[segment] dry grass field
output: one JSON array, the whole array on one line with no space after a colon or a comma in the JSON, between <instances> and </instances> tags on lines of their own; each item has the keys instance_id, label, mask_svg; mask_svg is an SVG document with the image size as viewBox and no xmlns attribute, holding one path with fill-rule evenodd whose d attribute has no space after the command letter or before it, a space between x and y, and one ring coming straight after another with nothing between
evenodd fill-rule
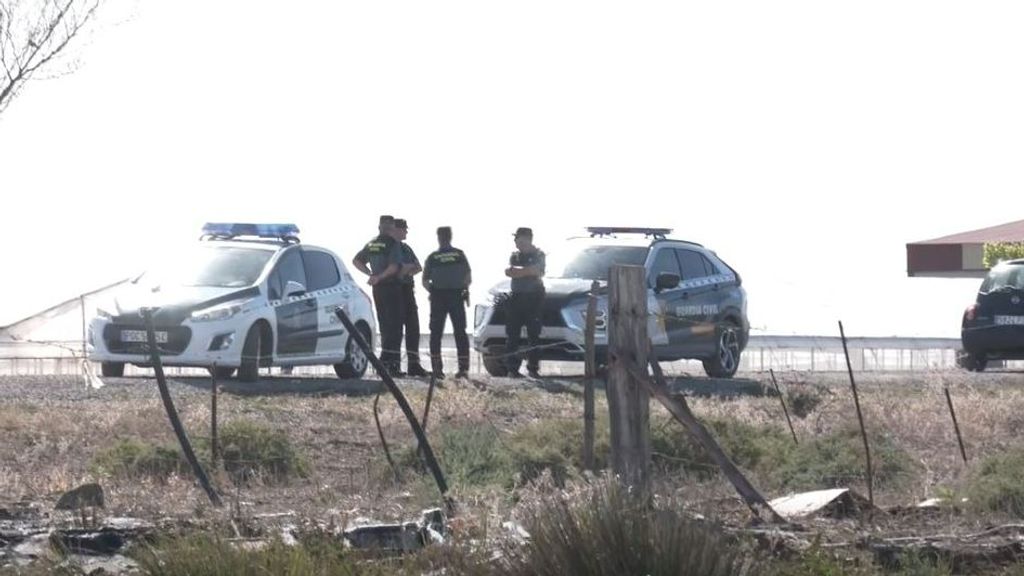
<instances>
[{"instance_id":1,"label":"dry grass field","mask_svg":"<svg viewBox=\"0 0 1024 576\"><path fill-rule=\"evenodd\" d=\"M82 524L81 516L51 511L62 492L89 481L102 484L107 501L98 518L129 517L155 522L166 533L215 532L225 526L253 535L270 533L279 523L327 533L368 520L390 522L417 519L422 509L441 505L436 488L416 457L414 437L395 402L385 392L380 399L380 423L398 471L388 466L374 421L373 405L380 383L273 377L248 387L226 380L218 397L218 424L225 458L210 471L226 505L213 508L184 465L152 378L107 379L104 387L93 391L75 377L8 377L0 379L0 526ZM860 399L874 454L874 503L885 510L912 506L926 498L943 498L947 503L926 514L876 514L873 518L802 519L803 558L751 544L758 568L783 573L874 574L881 570L855 542L896 537L969 534L1017 522L1024 513L1024 448L1018 433L1024 423L1024 373L929 372L857 374ZM449 380L433 394L427 428L457 506L451 525L454 541L479 543L499 538L512 522L528 524L552 494L582 494L595 476L581 472L582 386L580 378L546 378L540 381L478 378L468 382ZM698 383L707 395L686 394L691 407L767 499L816 488L848 487L867 497L861 442L848 378L844 373L778 373L799 443L794 445L777 396L761 393L770 383L766 375L752 375L745 394L719 394L708 382ZM660 405L653 404L651 425L656 506L733 531L747 528L751 519L730 485ZM209 378L182 378L169 382L175 404L202 460L209 464L211 394ZM605 394L598 389L598 465L606 465L608 440ZM417 413L425 406L428 385L422 379L398 381ZM969 462L962 461L943 390L951 390ZM942 558L927 574L978 570ZM11 550L0 535L0 564L18 573ZM989 567L995 573L1018 573L1014 562L1000 561ZM683 392L693 387L680 377L672 383Z\"/></svg>"}]
</instances>

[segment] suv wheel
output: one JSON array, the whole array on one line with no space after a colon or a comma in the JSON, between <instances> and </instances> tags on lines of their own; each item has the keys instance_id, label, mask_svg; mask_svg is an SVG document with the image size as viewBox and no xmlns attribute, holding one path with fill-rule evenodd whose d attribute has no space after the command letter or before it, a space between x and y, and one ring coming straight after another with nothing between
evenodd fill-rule
<instances>
[{"instance_id":1,"label":"suv wheel","mask_svg":"<svg viewBox=\"0 0 1024 576\"><path fill-rule=\"evenodd\" d=\"M739 329L733 322L727 321L720 326L717 330L715 353L713 357L703 360L704 369L708 376L719 378L730 378L735 375L738 368L740 359Z\"/></svg>"},{"instance_id":2,"label":"suv wheel","mask_svg":"<svg viewBox=\"0 0 1024 576\"><path fill-rule=\"evenodd\" d=\"M338 377L342 379L361 379L366 373L369 363L369 359L353 337L349 335L345 348L345 362L334 364L334 368ZM357 327L366 342L372 346L372 339L369 328L361 322Z\"/></svg>"},{"instance_id":3,"label":"suv wheel","mask_svg":"<svg viewBox=\"0 0 1024 576\"><path fill-rule=\"evenodd\" d=\"M104 377L122 377L124 373L125 365L124 363L116 362L103 362L101 365L101 375Z\"/></svg>"},{"instance_id":4,"label":"suv wheel","mask_svg":"<svg viewBox=\"0 0 1024 576\"><path fill-rule=\"evenodd\" d=\"M493 346L486 348L482 355L482 360L486 371L492 376L503 377L508 375L508 368L505 362L503 346Z\"/></svg>"}]
</instances>

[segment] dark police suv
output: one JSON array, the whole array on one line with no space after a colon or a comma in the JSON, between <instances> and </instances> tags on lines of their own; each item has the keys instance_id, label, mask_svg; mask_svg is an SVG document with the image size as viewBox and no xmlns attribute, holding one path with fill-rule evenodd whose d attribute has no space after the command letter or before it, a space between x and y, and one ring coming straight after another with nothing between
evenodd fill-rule
<instances>
[{"instance_id":1,"label":"dark police suv","mask_svg":"<svg viewBox=\"0 0 1024 576\"><path fill-rule=\"evenodd\" d=\"M541 359L578 362L584 359L584 330L588 296L594 279L600 284L596 328L596 355L599 363L604 363L607 352L607 282L610 267L614 265L635 265L646 267L649 311L648 331L654 347L653 353L659 360L700 359L708 376L729 378L735 374L749 335L746 295L739 274L710 250L693 242L669 239L670 229L591 227L587 237L571 238L548 258L547 274L544 279L546 297L542 314ZM511 288L507 280L493 287L486 301L475 309L474 348L482 354L485 368L491 375L502 376L508 372L502 360L506 336L504 301ZM559 264L558 252L566 257Z\"/></svg>"},{"instance_id":2,"label":"dark police suv","mask_svg":"<svg viewBox=\"0 0 1024 576\"><path fill-rule=\"evenodd\" d=\"M973 371L983 371L990 360L1024 359L1024 258L1001 263L990 269L979 290L976 302L967 308L963 314L961 336L963 351L959 361L964 368Z\"/></svg>"}]
</instances>

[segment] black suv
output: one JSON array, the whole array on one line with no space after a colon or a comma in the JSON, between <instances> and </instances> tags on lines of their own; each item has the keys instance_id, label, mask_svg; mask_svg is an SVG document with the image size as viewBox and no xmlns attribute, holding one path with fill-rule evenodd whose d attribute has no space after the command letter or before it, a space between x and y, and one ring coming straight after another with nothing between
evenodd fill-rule
<instances>
[{"instance_id":1,"label":"black suv","mask_svg":"<svg viewBox=\"0 0 1024 576\"><path fill-rule=\"evenodd\" d=\"M699 359L709 376L729 378L735 374L749 335L746 298L739 274L710 250L696 243L666 238L670 229L591 227L587 237L570 238L560 250L548 255L547 275L544 279L546 295L542 316L541 359L580 362L584 359L584 331L587 302L593 280L600 282L595 341L598 364L606 362L607 346L606 320L607 302L606 287L610 267L614 265L643 265L647 271L649 321L648 332L654 346L654 354L660 360ZM492 288L485 303L476 307L473 340L475 349L482 354L485 368L491 375L502 376L508 373L503 360L505 341L505 301L511 285L507 279ZM565 258L559 262L559 251Z\"/></svg>"},{"instance_id":2,"label":"black suv","mask_svg":"<svg viewBox=\"0 0 1024 576\"><path fill-rule=\"evenodd\" d=\"M961 334L963 353L958 360L962 367L972 371L983 371L990 360L1024 359L1024 258L998 264L989 271L980 288L975 303L968 307L963 314Z\"/></svg>"}]
</instances>

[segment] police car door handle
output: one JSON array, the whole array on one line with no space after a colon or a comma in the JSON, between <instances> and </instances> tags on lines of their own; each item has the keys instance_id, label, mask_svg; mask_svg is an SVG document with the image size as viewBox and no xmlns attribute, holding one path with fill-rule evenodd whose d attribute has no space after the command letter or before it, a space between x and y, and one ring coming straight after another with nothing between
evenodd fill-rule
<instances>
[{"instance_id":1,"label":"police car door handle","mask_svg":"<svg viewBox=\"0 0 1024 576\"><path fill-rule=\"evenodd\" d=\"M688 299L689 297L689 292L682 292L682 293L681 297L684 299Z\"/></svg>"}]
</instances>

